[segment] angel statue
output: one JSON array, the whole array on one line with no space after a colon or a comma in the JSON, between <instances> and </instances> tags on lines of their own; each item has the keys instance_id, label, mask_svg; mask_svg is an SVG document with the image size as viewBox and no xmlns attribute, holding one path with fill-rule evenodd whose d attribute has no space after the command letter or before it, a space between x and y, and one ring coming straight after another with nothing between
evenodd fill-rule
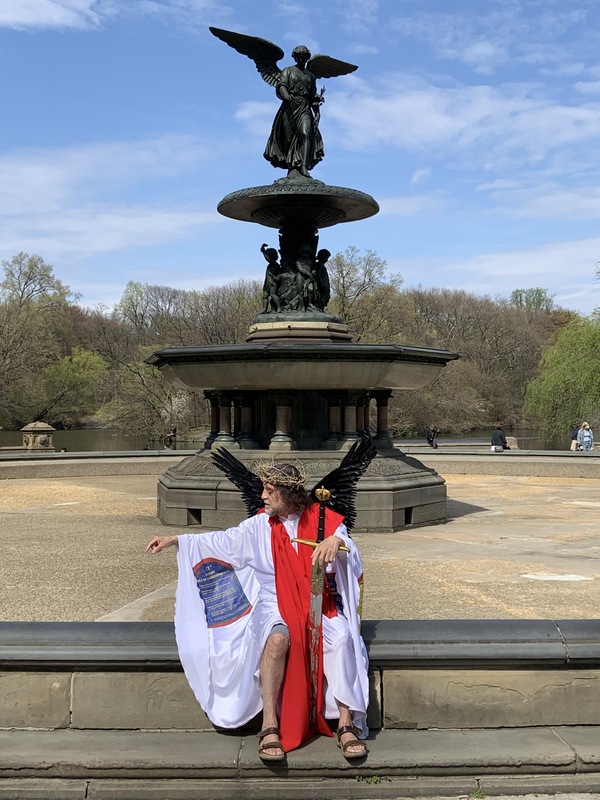
<instances>
[{"instance_id":1,"label":"angel statue","mask_svg":"<svg viewBox=\"0 0 600 800\"><path fill-rule=\"evenodd\" d=\"M348 74L356 70L357 66L320 54L313 56L305 45L299 45L291 52L296 64L280 69L276 63L285 55L280 47L270 41L257 37L210 27L212 33L237 51L253 60L263 80L275 88L281 105L275 117L270 135L263 156L275 167L288 169L288 176L295 171L305 177L310 177L309 172L324 156L323 142L319 129L320 107L324 100L324 89L317 93L316 79L334 77Z\"/></svg>"}]
</instances>

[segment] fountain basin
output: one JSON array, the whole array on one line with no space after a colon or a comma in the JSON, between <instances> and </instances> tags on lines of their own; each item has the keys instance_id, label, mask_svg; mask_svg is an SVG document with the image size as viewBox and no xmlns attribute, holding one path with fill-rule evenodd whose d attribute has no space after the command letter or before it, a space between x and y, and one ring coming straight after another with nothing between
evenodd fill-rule
<instances>
[{"instance_id":1,"label":"fountain basin","mask_svg":"<svg viewBox=\"0 0 600 800\"><path fill-rule=\"evenodd\" d=\"M283 178L270 185L242 189L228 194L218 205L218 211L225 216L238 220L257 223L272 228L280 228L288 224L298 225L307 224L321 229L341 223L361 220L375 215L379 210L379 205L371 196L358 190L328 185L320 181L309 178L292 179Z\"/></svg>"},{"instance_id":2,"label":"fountain basin","mask_svg":"<svg viewBox=\"0 0 600 800\"><path fill-rule=\"evenodd\" d=\"M175 348L160 350L146 360L160 369L170 382L180 388L193 391L208 390L330 390L359 388L363 390L390 389L395 390L418 389L431 383L448 362L459 358L458 354L444 350L398 345L344 344L288 344L275 342L256 344Z\"/></svg>"}]
</instances>

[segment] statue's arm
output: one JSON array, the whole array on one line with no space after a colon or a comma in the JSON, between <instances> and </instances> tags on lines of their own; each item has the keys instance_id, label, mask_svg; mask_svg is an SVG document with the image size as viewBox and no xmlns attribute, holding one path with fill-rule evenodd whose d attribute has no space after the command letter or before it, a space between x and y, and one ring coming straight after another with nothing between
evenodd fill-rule
<instances>
[{"instance_id":1,"label":"statue's arm","mask_svg":"<svg viewBox=\"0 0 600 800\"><path fill-rule=\"evenodd\" d=\"M288 68L284 68L286 69L281 70L276 88L276 92L278 97L283 101L288 102L291 100L291 94L289 84L289 73Z\"/></svg>"}]
</instances>

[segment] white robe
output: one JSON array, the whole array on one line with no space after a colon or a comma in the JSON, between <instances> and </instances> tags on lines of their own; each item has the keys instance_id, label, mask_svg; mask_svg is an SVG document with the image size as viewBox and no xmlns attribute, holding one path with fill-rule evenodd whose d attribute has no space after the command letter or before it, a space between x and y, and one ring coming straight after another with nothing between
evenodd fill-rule
<instances>
[{"instance_id":1,"label":"white robe","mask_svg":"<svg viewBox=\"0 0 600 800\"><path fill-rule=\"evenodd\" d=\"M228 530L203 534L183 534L178 537L178 558L179 578L176 596L175 629L180 658L187 679L199 703L214 725L225 728L237 728L252 719L263 708L258 673L261 654L273 625L284 622L279 612L276 595L274 565L271 550L271 528L266 514L261 513ZM337 617L323 617L323 657L326 717L334 719L339 716L336 700L348 706L362 738L367 736L366 715L369 696L367 652L360 633L359 603L362 563L357 549L341 524L335 533L349 549L350 553L340 552L327 570L329 580L334 579L338 602L344 604ZM299 517L279 518L291 539L297 535Z\"/></svg>"}]
</instances>

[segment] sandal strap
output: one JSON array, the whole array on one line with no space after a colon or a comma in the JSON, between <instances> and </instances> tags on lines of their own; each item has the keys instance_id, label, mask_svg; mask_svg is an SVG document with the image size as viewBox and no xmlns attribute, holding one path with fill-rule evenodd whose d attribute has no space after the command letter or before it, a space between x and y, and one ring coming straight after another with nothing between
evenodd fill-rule
<instances>
[{"instance_id":1,"label":"sandal strap","mask_svg":"<svg viewBox=\"0 0 600 800\"><path fill-rule=\"evenodd\" d=\"M368 751L367 746L360 740L356 739L347 742L341 745L342 753L346 754L351 747L361 746L361 751L354 751L353 754L360 755L366 754Z\"/></svg>"},{"instance_id":2,"label":"sandal strap","mask_svg":"<svg viewBox=\"0 0 600 800\"><path fill-rule=\"evenodd\" d=\"M260 730L256 735L259 739L259 743L264 738L269 735L276 735L281 738L280 730L276 727L271 727ZM273 743L272 745L268 745L268 747L276 747L278 743Z\"/></svg>"},{"instance_id":3,"label":"sandal strap","mask_svg":"<svg viewBox=\"0 0 600 800\"><path fill-rule=\"evenodd\" d=\"M270 749L274 749L280 751L278 752L285 753L283 746L280 742L274 742L272 743L268 743L260 744L258 752L263 753Z\"/></svg>"},{"instance_id":4,"label":"sandal strap","mask_svg":"<svg viewBox=\"0 0 600 800\"><path fill-rule=\"evenodd\" d=\"M349 733L353 734L357 739L359 733L358 729L353 725L347 725L337 730L337 735L338 739L344 734Z\"/></svg>"}]
</instances>

